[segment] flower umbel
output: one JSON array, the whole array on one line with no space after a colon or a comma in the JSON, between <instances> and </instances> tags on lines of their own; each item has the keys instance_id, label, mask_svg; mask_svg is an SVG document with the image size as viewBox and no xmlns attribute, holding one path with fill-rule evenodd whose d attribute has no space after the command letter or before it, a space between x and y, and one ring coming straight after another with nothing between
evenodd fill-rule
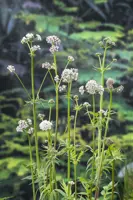
<instances>
[{"instance_id":1,"label":"flower umbel","mask_svg":"<svg viewBox=\"0 0 133 200\"><path fill-rule=\"evenodd\" d=\"M11 65L8 65L7 69L12 73L15 72L15 67Z\"/></svg>"},{"instance_id":2,"label":"flower umbel","mask_svg":"<svg viewBox=\"0 0 133 200\"><path fill-rule=\"evenodd\" d=\"M64 69L61 76L62 77L62 81L66 83L69 83L73 81L77 81L78 77L78 69L70 68L72 69Z\"/></svg>"},{"instance_id":3,"label":"flower umbel","mask_svg":"<svg viewBox=\"0 0 133 200\"><path fill-rule=\"evenodd\" d=\"M49 120L46 120L42 121L39 125L40 129L44 131L51 130L52 128L52 122L48 121Z\"/></svg>"}]
</instances>

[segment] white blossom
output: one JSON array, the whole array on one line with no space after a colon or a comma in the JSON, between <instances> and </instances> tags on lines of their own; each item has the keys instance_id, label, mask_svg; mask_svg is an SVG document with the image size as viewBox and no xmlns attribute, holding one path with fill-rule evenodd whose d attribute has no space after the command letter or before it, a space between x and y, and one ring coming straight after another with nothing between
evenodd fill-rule
<instances>
[{"instance_id":1,"label":"white blossom","mask_svg":"<svg viewBox=\"0 0 133 200\"><path fill-rule=\"evenodd\" d=\"M57 74L54 78L55 82L57 82L58 84L59 80L60 80L58 75Z\"/></svg>"},{"instance_id":2,"label":"white blossom","mask_svg":"<svg viewBox=\"0 0 133 200\"><path fill-rule=\"evenodd\" d=\"M48 62L46 62L42 64L42 68L49 69L53 68L52 67L50 63Z\"/></svg>"},{"instance_id":3,"label":"white blossom","mask_svg":"<svg viewBox=\"0 0 133 200\"><path fill-rule=\"evenodd\" d=\"M36 34L36 40L41 41L42 39L40 35L38 34Z\"/></svg>"},{"instance_id":4,"label":"white blossom","mask_svg":"<svg viewBox=\"0 0 133 200\"><path fill-rule=\"evenodd\" d=\"M66 83L68 83L72 81L76 81L78 78L78 69L70 68L72 69L64 69L61 76L62 77L62 81Z\"/></svg>"},{"instance_id":5,"label":"white blossom","mask_svg":"<svg viewBox=\"0 0 133 200\"><path fill-rule=\"evenodd\" d=\"M32 125L32 120L28 118L27 121L29 125Z\"/></svg>"},{"instance_id":6,"label":"white blossom","mask_svg":"<svg viewBox=\"0 0 133 200\"><path fill-rule=\"evenodd\" d=\"M75 184L74 181L69 181L68 184L70 185L74 185Z\"/></svg>"},{"instance_id":7,"label":"white blossom","mask_svg":"<svg viewBox=\"0 0 133 200\"><path fill-rule=\"evenodd\" d=\"M92 105L87 102L84 102L83 105L84 107L88 107Z\"/></svg>"},{"instance_id":8,"label":"white blossom","mask_svg":"<svg viewBox=\"0 0 133 200\"><path fill-rule=\"evenodd\" d=\"M33 40L34 39L34 35L31 33L27 33L26 36L23 37L21 41L22 44L27 43Z\"/></svg>"},{"instance_id":9,"label":"white blossom","mask_svg":"<svg viewBox=\"0 0 133 200\"><path fill-rule=\"evenodd\" d=\"M84 86L80 86L79 88L79 92L82 96L83 95L85 91Z\"/></svg>"},{"instance_id":10,"label":"white blossom","mask_svg":"<svg viewBox=\"0 0 133 200\"><path fill-rule=\"evenodd\" d=\"M63 85L59 87L59 92L62 92L66 90L66 85Z\"/></svg>"},{"instance_id":11,"label":"white blossom","mask_svg":"<svg viewBox=\"0 0 133 200\"><path fill-rule=\"evenodd\" d=\"M68 56L68 60L69 62L73 62L74 60L73 56Z\"/></svg>"},{"instance_id":12,"label":"white blossom","mask_svg":"<svg viewBox=\"0 0 133 200\"><path fill-rule=\"evenodd\" d=\"M53 55L55 52L58 52L59 46L52 45L49 50Z\"/></svg>"},{"instance_id":13,"label":"white blossom","mask_svg":"<svg viewBox=\"0 0 133 200\"><path fill-rule=\"evenodd\" d=\"M26 129L27 129L29 125L28 124L26 120L20 120L18 123L18 125L16 129L17 132L22 132Z\"/></svg>"},{"instance_id":14,"label":"white blossom","mask_svg":"<svg viewBox=\"0 0 133 200\"><path fill-rule=\"evenodd\" d=\"M39 45L34 45L31 47L31 51L35 52L36 51L41 49Z\"/></svg>"},{"instance_id":15,"label":"white blossom","mask_svg":"<svg viewBox=\"0 0 133 200\"><path fill-rule=\"evenodd\" d=\"M120 93L124 90L124 86L120 85L120 86L116 88L116 90L119 94Z\"/></svg>"},{"instance_id":16,"label":"white blossom","mask_svg":"<svg viewBox=\"0 0 133 200\"><path fill-rule=\"evenodd\" d=\"M28 134L30 135L34 132L34 128L32 126L30 129L29 127Z\"/></svg>"},{"instance_id":17,"label":"white blossom","mask_svg":"<svg viewBox=\"0 0 133 200\"><path fill-rule=\"evenodd\" d=\"M61 42L61 41L57 36L53 35L52 36L48 36L46 39L47 43L51 44L53 46L54 45L55 46L59 46Z\"/></svg>"},{"instance_id":18,"label":"white blossom","mask_svg":"<svg viewBox=\"0 0 133 200\"><path fill-rule=\"evenodd\" d=\"M40 129L44 131L51 130L52 128L52 122L45 120L43 121L39 124Z\"/></svg>"},{"instance_id":19,"label":"white blossom","mask_svg":"<svg viewBox=\"0 0 133 200\"><path fill-rule=\"evenodd\" d=\"M13 72L15 72L15 67L11 65L8 65L7 69L12 73Z\"/></svg>"},{"instance_id":20,"label":"white blossom","mask_svg":"<svg viewBox=\"0 0 133 200\"><path fill-rule=\"evenodd\" d=\"M87 92L90 94L94 94L99 93L101 96L103 94L104 90L103 86L98 84L95 80L91 80L89 81L88 81L85 87Z\"/></svg>"}]
</instances>

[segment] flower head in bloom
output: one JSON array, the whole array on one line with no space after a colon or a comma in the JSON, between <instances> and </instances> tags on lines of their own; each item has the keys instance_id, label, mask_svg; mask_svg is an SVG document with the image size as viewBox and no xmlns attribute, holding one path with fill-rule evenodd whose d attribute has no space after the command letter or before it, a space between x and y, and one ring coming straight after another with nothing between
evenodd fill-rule
<instances>
[{"instance_id":1,"label":"flower head in bloom","mask_svg":"<svg viewBox=\"0 0 133 200\"><path fill-rule=\"evenodd\" d=\"M36 40L41 41L42 39L40 35L38 34L36 34Z\"/></svg>"},{"instance_id":2,"label":"flower head in bloom","mask_svg":"<svg viewBox=\"0 0 133 200\"><path fill-rule=\"evenodd\" d=\"M106 83L108 89L113 89L114 80L112 78L108 78L106 82Z\"/></svg>"},{"instance_id":3,"label":"flower head in bloom","mask_svg":"<svg viewBox=\"0 0 133 200\"><path fill-rule=\"evenodd\" d=\"M54 78L55 82L58 83L59 81L60 80L58 75L57 74Z\"/></svg>"},{"instance_id":4,"label":"flower head in bloom","mask_svg":"<svg viewBox=\"0 0 133 200\"><path fill-rule=\"evenodd\" d=\"M84 86L80 86L79 88L79 92L82 96L83 95L85 91Z\"/></svg>"},{"instance_id":5,"label":"flower head in bloom","mask_svg":"<svg viewBox=\"0 0 133 200\"><path fill-rule=\"evenodd\" d=\"M61 41L57 36L53 35L52 36L48 36L46 39L47 43L48 43L55 46L59 46L61 42Z\"/></svg>"},{"instance_id":6,"label":"flower head in bloom","mask_svg":"<svg viewBox=\"0 0 133 200\"><path fill-rule=\"evenodd\" d=\"M69 62L73 62L74 60L73 56L68 56L68 60Z\"/></svg>"},{"instance_id":7,"label":"flower head in bloom","mask_svg":"<svg viewBox=\"0 0 133 200\"><path fill-rule=\"evenodd\" d=\"M31 51L34 52L41 49L39 45L35 45L31 47Z\"/></svg>"},{"instance_id":8,"label":"flower head in bloom","mask_svg":"<svg viewBox=\"0 0 133 200\"><path fill-rule=\"evenodd\" d=\"M74 185L75 184L74 181L69 181L68 184L70 185Z\"/></svg>"},{"instance_id":9,"label":"flower head in bloom","mask_svg":"<svg viewBox=\"0 0 133 200\"><path fill-rule=\"evenodd\" d=\"M78 69L70 68L72 69L64 69L61 76L62 77L62 81L66 83L71 83L69 82L76 81L78 78Z\"/></svg>"},{"instance_id":10,"label":"flower head in bloom","mask_svg":"<svg viewBox=\"0 0 133 200\"><path fill-rule=\"evenodd\" d=\"M92 105L87 102L85 102L84 101L83 106L87 108L91 106Z\"/></svg>"},{"instance_id":11,"label":"flower head in bloom","mask_svg":"<svg viewBox=\"0 0 133 200\"><path fill-rule=\"evenodd\" d=\"M45 120L43 120L39 125L40 129L44 131L51 130L52 128L52 122Z\"/></svg>"},{"instance_id":12,"label":"flower head in bloom","mask_svg":"<svg viewBox=\"0 0 133 200\"><path fill-rule=\"evenodd\" d=\"M34 35L33 33L28 33L22 38L21 42L22 44L30 42L39 41L41 41L41 36L38 34Z\"/></svg>"},{"instance_id":13,"label":"flower head in bloom","mask_svg":"<svg viewBox=\"0 0 133 200\"><path fill-rule=\"evenodd\" d=\"M61 85L63 86L59 86L59 92L62 92L66 90L66 85Z\"/></svg>"},{"instance_id":14,"label":"flower head in bloom","mask_svg":"<svg viewBox=\"0 0 133 200\"><path fill-rule=\"evenodd\" d=\"M18 125L16 129L17 132L22 132L29 127L29 126L26 120L20 120L18 123Z\"/></svg>"},{"instance_id":15,"label":"flower head in bloom","mask_svg":"<svg viewBox=\"0 0 133 200\"><path fill-rule=\"evenodd\" d=\"M12 73L15 72L15 67L11 65L8 65L7 69Z\"/></svg>"},{"instance_id":16,"label":"flower head in bloom","mask_svg":"<svg viewBox=\"0 0 133 200\"><path fill-rule=\"evenodd\" d=\"M52 67L50 63L48 62L46 62L42 64L42 68L49 69L53 68Z\"/></svg>"},{"instance_id":17,"label":"flower head in bloom","mask_svg":"<svg viewBox=\"0 0 133 200\"><path fill-rule=\"evenodd\" d=\"M27 121L29 125L32 125L32 120L28 118Z\"/></svg>"},{"instance_id":18,"label":"flower head in bloom","mask_svg":"<svg viewBox=\"0 0 133 200\"><path fill-rule=\"evenodd\" d=\"M30 129L29 127L28 134L30 135L34 132L34 128L32 126Z\"/></svg>"},{"instance_id":19,"label":"flower head in bloom","mask_svg":"<svg viewBox=\"0 0 133 200\"><path fill-rule=\"evenodd\" d=\"M104 90L105 89L94 80L89 80L91 81L88 81L85 87L87 92L90 94L94 94L99 93L101 96L103 94Z\"/></svg>"},{"instance_id":20,"label":"flower head in bloom","mask_svg":"<svg viewBox=\"0 0 133 200\"><path fill-rule=\"evenodd\" d=\"M107 116L108 112L106 109L106 111L102 109L99 111L97 112L100 113L101 113L105 116Z\"/></svg>"},{"instance_id":21,"label":"flower head in bloom","mask_svg":"<svg viewBox=\"0 0 133 200\"><path fill-rule=\"evenodd\" d=\"M55 52L58 52L59 46L52 45L49 50L53 55Z\"/></svg>"}]
</instances>

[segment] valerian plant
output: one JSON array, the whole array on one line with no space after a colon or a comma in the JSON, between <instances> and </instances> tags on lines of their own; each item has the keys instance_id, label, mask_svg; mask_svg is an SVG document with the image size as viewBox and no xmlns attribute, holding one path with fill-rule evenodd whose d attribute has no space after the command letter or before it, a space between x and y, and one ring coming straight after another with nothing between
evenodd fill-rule
<instances>
[{"instance_id":1,"label":"valerian plant","mask_svg":"<svg viewBox=\"0 0 133 200\"><path fill-rule=\"evenodd\" d=\"M41 65L45 70L44 77L38 91L35 90L35 67L34 63L36 51L40 50L40 46L33 44L41 40L41 35L29 33L21 40L22 45L27 45L31 62L31 93L25 88L24 84L16 72L14 66L9 65L7 69L17 77L27 95L27 99L26 103L31 104L33 113L32 119L21 119L18 123L16 130L18 132L22 132L27 135L29 143L29 164L31 172L31 179L33 196L33 200L41 199L42 200L89 200L108 199L115 200L116 195L115 170L115 164L117 160L122 160L123 158L119 149L113 142L111 143L107 137L109 127L109 123L112 117L115 112L112 110L113 98L113 93L117 92L118 93L123 90L123 86L120 86L114 89L114 81L112 78L108 78L105 85L104 75L107 70L111 70L111 64L117 60L113 59L110 63L107 63L106 58L108 49L112 48L115 44L109 37L102 40L99 44L103 51L103 55L100 53L96 53L99 62L99 66L94 68L101 74L101 82L99 83L94 80L89 80L86 84L79 87L79 95L73 95L72 92L73 82L78 81L78 69L68 67L74 60L73 56L68 56L67 63L61 74L59 72L57 62L57 52L59 49L61 41L57 36L49 36L45 39L50 46L49 50L53 57L53 63L46 62ZM81 111L88 116L88 124L90 125L92 133L92 142L87 145L80 144L77 140L78 131L77 126L77 121ZM51 99L42 100L48 104L49 112L48 116L37 112L37 104L41 103L40 94L41 89L45 86L44 82L48 76L48 74L55 89L55 100ZM67 134L67 140L62 141L60 138L59 127L59 94L61 95L62 92L67 102L67 122L64 134ZM62 156L67 158L66 176L63 180L59 180L57 176L57 168L60 163ZM43 150L39 152L38 133L37 133L39 129L47 134L47 139L43 145ZM77 170L82 158L87 155L89 155L84 171L84 176L80 176ZM85 92L88 96L89 102L84 102L80 103L80 98ZM109 100L108 107L104 108L105 91L109 96ZM56 110L55 127L53 125L53 118L52 114L54 105ZM33 156L33 149L34 147L31 141L34 137L35 141L35 153L36 157ZM108 183L104 185L103 178L107 179ZM40 121L40 125L37 124L37 117ZM73 109L74 117L71 116L72 110ZM111 174L111 180L107 178ZM89 151L89 154L85 153Z\"/></svg>"}]
</instances>

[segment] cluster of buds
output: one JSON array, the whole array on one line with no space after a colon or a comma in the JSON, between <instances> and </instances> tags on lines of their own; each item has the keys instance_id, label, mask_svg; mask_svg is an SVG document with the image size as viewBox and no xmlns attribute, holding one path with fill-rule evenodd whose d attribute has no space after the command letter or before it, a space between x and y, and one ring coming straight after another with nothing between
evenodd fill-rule
<instances>
[{"instance_id":1,"label":"cluster of buds","mask_svg":"<svg viewBox=\"0 0 133 200\"><path fill-rule=\"evenodd\" d=\"M61 85L63 86L59 86L59 92L62 92L66 90L66 85Z\"/></svg>"},{"instance_id":2,"label":"cluster of buds","mask_svg":"<svg viewBox=\"0 0 133 200\"><path fill-rule=\"evenodd\" d=\"M50 44L51 44L51 45L50 49L49 49L52 54L53 54L59 50L59 47L61 43L61 41L57 36L53 35L54 36L49 36L46 38L46 42Z\"/></svg>"},{"instance_id":3,"label":"cluster of buds","mask_svg":"<svg viewBox=\"0 0 133 200\"><path fill-rule=\"evenodd\" d=\"M104 41L100 41L99 44L102 48L108 47L109 48L113 46L115 46L115 42L113 41L112 40L110 37L106 37L106 38L102 40Z\"/></svg>"}]
</instances>

